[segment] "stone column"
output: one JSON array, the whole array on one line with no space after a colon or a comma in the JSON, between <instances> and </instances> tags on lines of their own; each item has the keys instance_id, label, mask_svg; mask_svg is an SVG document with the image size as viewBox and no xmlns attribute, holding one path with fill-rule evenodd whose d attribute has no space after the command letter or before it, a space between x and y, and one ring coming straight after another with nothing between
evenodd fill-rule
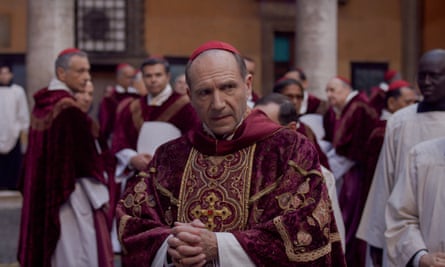
<instances>
[{"instance_id":1,"label":"stone column","mask_svg":"<svg viewBox=\"0 0 445 267\"><path fill-rule=\"evenodd\" d=\"M55 1L53 0L28 0L28 33L26 62L27 84L28 97L32 106L34 103L32 96L37 90L46 86L54 75L55 69L54 64L57 53L65 48L74 46L74 0Z\"/></svg>"},{"instance_id":2,"label":"stone column","mask_svg":"<svg viewBox=\"0 0 445 267\"><path fill-rule=\"evenodd\" d=\"M302 68L307 75L309 86L309 91L321 98L326 99L325 92L326 85L329 79L337 74L337 10L338 0L296 0L296 27L295 31L296 45L296 65Z\"/></svg>"},{"instance_id":3,"label":"stone column","mask_svg":"<svg viewBox=\"0 0 445 267\"><path fill-rule=\"evenodd\" d=\"M415 83L416 81L416 73L418 61L420 56L421 39L421 5L419 0L408 0L400 2L401 13L402 19L402 62L401 67L402 77L408 81Z\"/></svg>"}]
</instances>

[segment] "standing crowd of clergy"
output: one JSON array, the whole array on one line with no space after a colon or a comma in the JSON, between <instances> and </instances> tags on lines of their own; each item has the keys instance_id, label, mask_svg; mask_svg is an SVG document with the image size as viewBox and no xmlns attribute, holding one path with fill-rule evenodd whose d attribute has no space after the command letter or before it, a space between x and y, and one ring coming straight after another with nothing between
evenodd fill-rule
<instances>
[{"instance_id":1,"label":"standing crowd of clergy","mask_svg":"<svg viewBox=\"0 0 445 267\"><path fill-rule=\"evenodd\" d=\"M439 211L445 198L440 186L445 169L445 50L437 49L426 52L419 61L416 86L401 79L397 71L388 71L382 84L372 89L370 95L354 89L348 79L338 76L331 78L326 85L327 101L310 94L310 82L301 68L291 69L275 83L271 94L259 98L252 87L255 64L253 60L242 56L233 45L218 41L210 41L201 45L191 54L184 74L178 76L172 85L169 61L161 57L150 57L142 61L139 70L127 63L116 66L116 85L109 87L100 103L97 123L90 115L94 87L87 53L71 47L60 52L55 62L55 76L47 86L34 94L35 104L29 120L27 110L19 113L23 118L7 149L17 149L20 130L29 134L18 187L23 196L18 257L21 266L114 266L114 254L120 253L123 266L345 266L445 266L445 236L441 234L439 223L445 216ZM0 81L0 94L13 83Z\"/></svg>"}]
</instances>

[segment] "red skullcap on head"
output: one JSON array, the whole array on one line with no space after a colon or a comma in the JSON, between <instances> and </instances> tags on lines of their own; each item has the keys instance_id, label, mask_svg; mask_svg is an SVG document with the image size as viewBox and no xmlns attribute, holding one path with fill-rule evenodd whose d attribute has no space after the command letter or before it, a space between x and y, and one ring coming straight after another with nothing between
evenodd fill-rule
<instances>
[{"instance_id":1,"label":"red skullcap on head","mask_svg":"<svg viewBox=\"0 0 445 267\"><path fill-rule=\"evenodd\" d=\"M401 88L404 87L411 87L411 84L408 82L404 80L399 80L392 82L389 86L388 91L396 90Z\"/></svg>"},{"instance_id":2,"label":"red skullcap on head","mask_svg":"<svg viewBox=\"0 0 445 267\"><path fill-rule=\"evenodd\" d=\"M349 79L346 78L341 76L336 76L335 78L339 79L340 80L350 86L351 86L351 84L349 80Z\"/></svg>"},{"instance_id":3,"label":"red skullcap on head","mask_svg":"<svg viewBox=\"0 0 445 267\"><path fill-rule=\"evenodd\" d=\"M236 54L240 55L239 51L234 47L230 44L221 41L217 41L213 40L214 41L209 41L203 44L196 49L194 51L190 57L188 61L192 61L202 53L206 51L215 49L218 50L224 50Z\"/></svg>"},{"instance_id":4,"label":"red skullcap on head","mask_svg":"<svg viewBox=\"0 0 445 267\"><path fill-rule=\"evenodd\" d=\"M116 70L117 71L118 71L128 66L131 66L127 63L121 63L117 65Z\"/></svg>"},{"instance_id":5,"label":"red skullcap on head","mask_svg":"<svg viewBox=\"0 0 445 267\"><path fill-rule=\"evenodd\" d=\"M281 81L289 79L290 78L286 78L285 76L283 76L281 77L274 82L276 83L281 82Z\"/></svg>"},{"instance_id":6,"label":"red skullcap on head","mask_svg":"<svg viewBox=\"0 0 445 267\"><path fill-rule=\"evenodd\" d=\"M58 55L58 57L63 56L68 54L80 52L80 50L76 48L69 48L62 50Z\"/></svg>"},{"instance_id":7,"label":"red skullcap on head","mask_svg":"<svg viewBox=\"0 0 445 267\"><path fill-rule=\"evenodd\" d=\"M389 81L394 78L394 77L397 73L397 71L393 70L389 70L385 72L384 76L384 80L388 82Z\"/></svg>"}]
</instances>

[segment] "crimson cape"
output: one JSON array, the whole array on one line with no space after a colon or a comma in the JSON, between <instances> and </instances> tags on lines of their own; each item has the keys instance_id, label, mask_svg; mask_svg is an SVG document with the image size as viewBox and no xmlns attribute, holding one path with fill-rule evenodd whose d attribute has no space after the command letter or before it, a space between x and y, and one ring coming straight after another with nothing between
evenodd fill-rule
<instances>
[{"instance_id":1,"label":"crimson cape","mask_svg":"<svg viewBox=\"0 0 445 267\"><path fill-rule=\"evenodd\" d=\"M133 99L141 97L135 93L118 93L114 87L113 90L109 95L104 96L99 107L98 117L99 121L100 129L100 135L104 140L108 140L113 130L116 118L116 114L118 109L119 104L123 102L127 98Z\"/></svg>"},{"instance_id":2,"label":"crimson cape","mask_svg":"<svg viewBox=\"0 0 445 267\"><path fill-rule=\"evenodd\" d=\"M24 163L24 170L20 184L20 188L23 198L18 257L21 266L50 266L52 254L55 250L60 233L59 208L67 201L75 186L76 178L81 177L93 177L104 183L103 172L105 168L102 158L98 155L95 145L95 139L98 135L98 128L93 122L77 105L75 99L65 90L49 90L45 88L40 90L34 95L35 101L35 106L32 112L29 134L29 141Z\"/></svg>"},{"instance_id":3,"label":"crimson cape","mask_svg":"<svg viewBox=\"0 0 445 267\"><path fill-rule=\"evenodd\" d=\"M113 134L112 147L113 153L116 153L123 149L128 148L136 150L137 142L140 129L145 121L163 121L172 123L174 125L184 134L195 126L199 120L194 109L190 104L188 96L174 92L161 106L149 106L146 95L132 101L119 112Z\"/></svg>"}]
</instances>

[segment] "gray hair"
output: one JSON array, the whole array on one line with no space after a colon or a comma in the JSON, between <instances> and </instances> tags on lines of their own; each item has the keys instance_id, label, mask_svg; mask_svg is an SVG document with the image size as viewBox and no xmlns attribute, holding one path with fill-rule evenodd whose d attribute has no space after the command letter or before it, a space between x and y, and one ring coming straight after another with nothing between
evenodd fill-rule
<instances>
[{"instance_id":1,"label":"gray hair","mask_svg":"<svg viewBox=\"0 0 445 267\"><path fill-rule=\"evenodd\" d=\"M78 52L74 52L58 56L55 62L55 72L57 77L57 69L60 68L66 70L69 68L69 64L72 57L75 56L84 57L84 58L88 57L87 53L83 51L76 51Z\"/></svg>"}]
</instances>

